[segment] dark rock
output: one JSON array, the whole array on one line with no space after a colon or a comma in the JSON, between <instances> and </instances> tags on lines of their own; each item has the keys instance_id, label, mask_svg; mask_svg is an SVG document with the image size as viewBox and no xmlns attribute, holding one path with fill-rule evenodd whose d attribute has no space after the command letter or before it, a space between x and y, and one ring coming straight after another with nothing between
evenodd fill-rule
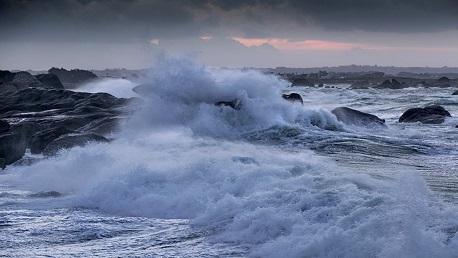
<instances>
[{"instance_id":1,"label":"dark rock","mask_svg":"<svg viewBox=\"0 0 458 258\"><path fill-rule=\"evenodd\" d=\"M9 123L3 120L0 120L0 133L4 133L9 131L10 130L10 126Z\"/></svg>"},{"instance_id":2,"label":"dark rock","mask_svg":"<svg viewBox=\"0 0 458 258\"><path fill-rule=\"evenodd\" d=\"M21 135L13 133L9 133L7 134L0 135L0 157L3 161L2 164L7 165L11 164L16 161L22 158L25 153L26 149L26 143L24 139Z\"/></svg>"},{"instance_id":3,"label":"dark rock","mask_svg":"<svg viewBox=\"0 0 458 258\"><path fill-rule=\"evenodd\" d=\"M114 117L106 117L99 119L91 122L80 128L79 127L79 131L85 132L89 132L104 135L110 134L119 131L119 120L121 119Z\"/></svg>"},{"instance_id":4,"label":"dark rock","mask_svg":"<svg viewBox=\"0 0 458 258\"><path fill-rule=\"evenodd\" d=\"M373 87L375 88L386 89L400 89L405 87L398 81L399 80L393 79L391 80L386 80L381 84L377 86Z\"/></svg>"},{"instance_id":5,"label":"dark rock","mask_svg":"<svg viewBox=\"0 0 458 258\"><path fill-rule=\"evenodd\" d=\"M21 121L20 123L12 124L11 123L11 127L10 131L19 137L20 141L28 147L34 134L39 131L44 129L47 126L44 124L42 124L37 121L29 121L25 120L27 121Z\"/></svg>"},{"instance_id":6,"label":"dark rock","mask_svg":"<svg viewBox=\"0 0 458 258\"><path fill-rule=\"evenodd\" d=\"M18 90L27 88L32 87L43 87L43 85L39 80L29 73L27 72L22 72L24 71L15 73L13 78L9 83L15 86Z\"/></svg>"},{"instance_id":7,"label":"dark rock","mask_svg":"<svg viewBox=\"0 0 458 258\"><path fill-rule=\"evenodd\" d=\"M292 93L288 94L282 94L282 98L291 102L301 102L299 103L303 104L303 100L300 94L296 93Z\"/></svg>"},{"instance_id":8,"label":"dark rock","mask_svg":"<svg viewBox=\"0 0 458 258\"><path fill-rule=\"evenodd\" d=\"M49 156L57 154L59 150L63 149L67 149L79 146L83 146L91 142L108 142L108 139L102 136L95 134L76 134L72 135L65 135L58 138L49 143L44 149L43 154Z\"/></svg>"},{"instance_id":9,"label":"dark rock","mask_svg":"<svg viewBox=\"0 0 458 258\"><path fill-rule=\"evenodd\" d=\"M287 79L291 82L291 86L303 86L314 87L315 85L307 76L306 74L302 74L298 75L288 75Z\"/></svg>"},{"instance_id":10,"label":"dark rock","mask_svg":"<svg viewBox=\"0 0 458 258\"><path fill-rule=\"evenodd\" d=\"M65 87L66 88L74 88L84 83L94 80L98 78L95 74L89 71L85 70L76 69L72 70L67 70L63 68L54 68L54 67L49 70L48 71L49 74L53 74L57 76L61 82Z\"/></svg>"},{"instance_id":11,"label":"dark rock","mask_svg":"<svg viewBox=\"0 0 458 258\"><path fill-rule=\"evenodd\" d=\"M412 108L405 111L399 119L399 122L405 122L409 123L414 122L419 122L427 124L438 124L443 123L446 117L451 117L451 114L441 106L437 105L432 105L424 108Z\"/></svg>"},{"instance_id":12,"label":"dark rock","mask_svg":"<svg viewBox=\"0 0 458 258\"><path fill-rule=\"evenodd\" d=\"M450 79L449 78L444 76L444 77L439 78L438 81L442 83L446 83L450 82Z\"/></svg>"},{"instance_id":13,"label":"dark rock","mask_svg":"<svg viewBox=\"0 0 458 258\"><path fill-rule=\"evenodd\" d=\"M11 71L0 70L0 84L10 82L14 77L14 73L10 72Z\"/></svg>"},{"instance_id":14,"label":"dark rock","mask_svg":"<svg viewBox=\"0 0 458 258\"><path fill-rule=\"evenodd\" d=\"M345 124L349 125L362 126L385 126L385 120L378 117L374 115L366 113L346 107L338 107L331 111L336 117L337 119Z\"/></svg>"},{"instance_id":15,"label":"dark rock","mask_svg":"<svg viewBox=\"0 0 458 258\"><path fill-rule=\"evenodd\" d=\"M56 191L44 191L42 192L34 193L27 196L34 198L50 198L50 197L54 198L62 196L62 194Z\"/></svg>"},{"instance_id":16,"label":"dark rock","mask_svg":"<svg viewBox=\"0 0 458 258\"><path fill-rule=\"evenodd\" d=\"M369 88L370 82L366 80L362 81L359 81L353 82L350 88L353 89L367 89Z\"/></svg>"},{"instance_id":17,"label":"dark rock","mask_svg":"<svg viewBox=\"0 0 458 258\"><path fill-rule=\"evenodd\" d=\"M458 95L458 90L453 93L451 94L454 95Z\"/></svg>"},{"instance_id":18,"label":"dark rock","mask_svg":"<svg viewBox=\"0 0 458 258\"><path fill-rule=\"evenodd\" d=\"M97 141L104 142L108 140L100 134L108 134L118 129L118 118L128 110L124 109L130 101L126 99L121 99L105 93L88 93L65 90L38 88L32 87L9 92L0 91L0 139L0 167L24 161L23 157L26 148L30 148L31 152L35 154L40 153L51 155L57 153L59 149L83 145L90 141Z\"/></svg>"},{"instance_id":19,"label":"dark rock","mask_svg":"<svg viewBox=\"0 0 458 258\"><path fill-rule=\"evenodd\" d=\"M44 86L44 88L55 89L64 89L64 87L57 76L53 74L40 74L35 76Z\"/></svg>"},{"instance_id":20,"label":"dark rock","mask_svg":"<svg viewBox=\"0 0 458 258\"><path fill-rule=\"evenodd\" d=\"M75 92L67 90L52 90L33 88L28 88L9 94L0 94L0 113L14 110L24 112L36 112L55 109L72 109L79 106L85 106L89 105L104 108L111 108L124 105L127 103L127 99L120 99L106 93L93 93Z\"/></svg>"},{"instance_id":21,"label":"dark rock","mask_svg":"<svg viewBox=\"0 0 458 258\"><path fill-rule=\"evenodd\" d=\"M236 110L239 110L241 107L241 101L239 99L235 99L231 101L220 101L215 103L216 106L227 106L232 108Z\"/></svg>"},{"instance_id":22,"label":"dark rock","mask_svg":"<svg viewBox=\"0 0 458 258\"><path fill-rule=\"evenodd\" d=\"M49 128L41 131L33 135L33 136L30 142L30 150L32 154L37 154L42 153L45 148L49 143L63 135L73 133L75 132L63 126L60 126L56 128Z\"/></svg>"}]
</instances>

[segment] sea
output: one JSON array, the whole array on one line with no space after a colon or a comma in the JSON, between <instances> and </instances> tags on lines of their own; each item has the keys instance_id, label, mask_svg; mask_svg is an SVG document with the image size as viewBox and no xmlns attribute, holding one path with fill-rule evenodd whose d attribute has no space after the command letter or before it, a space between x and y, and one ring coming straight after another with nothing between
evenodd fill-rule
<instances>
[{"instance_id":1,"label":"sea","mask_svg":"<svg viewBox=\"0 0 458 258\"><path fill-rule=\"evenodd\" d=\"M140 83L119 79L109 79L81 87L85 91L104 91L119 97L135 97L139 99L122 122L120 131L113 134L109 143L96 143L61 151L54 158L27 154L23 161L0 171L0 257L353 257L458 257L458 101L458 96L452 96L453 88L361 89L355 90L344 84L326 85L322 87L296 87L274 75L252 70L225 69L205 66L185 58L165 58L157 61L141 83L147 89L140 97L130 89ZM399 123L398 118L409 108L426 106L431 104L441 105L453 115L442 124ZM340 123L330 111L341 105L376 115L386 120L386 127L350 126ZM281 93L299 92L305 103L291 103L281 98ZM215 105L216 101L240 101L240 109Z\"/></svg>"}]
</instances>

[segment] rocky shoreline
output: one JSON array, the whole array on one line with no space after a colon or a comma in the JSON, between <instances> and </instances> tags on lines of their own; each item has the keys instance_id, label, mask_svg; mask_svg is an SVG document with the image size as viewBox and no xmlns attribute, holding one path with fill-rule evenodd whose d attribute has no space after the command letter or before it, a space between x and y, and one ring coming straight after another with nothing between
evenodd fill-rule
<instances>
[{"instance_id":1,"label":"rocky shoreline","mask_svg":"<svg viewBox=\"0 0 458 258\"><path fill-rule=\"evenodd\" d=\"M57 76L51 73L33 76L29 73L25 72L12 73L7 71L0 71L0 167L4 168L7 165L13 164L22 158L28 149L33 154L54 155L62 148L70 148L76 146L81 146L91 141L106 142L110 140L110 135L117 130L119 121L127 115L127 106L131 99L118 98L106 93L92 93L76 92L65 89Z\"/></svg>"},{"instance_id":2,"label":"rocky shoreline","mask_svg":"<svg viewBox=\"0 0 458 258\"><path fill-rule=\"evenodd\" d=\"M27 150L32 154L40 154L46 156L56 155L60 149L86 145L89 142L107 142L111 140L112 134L118 130L119 122L127 117L130 111L128 105L137 99L118 98L106 93L94 93L76 92L66 88L70 85L72 89L83 83L99 79L96 75L88 71L80 70L69 70L53 68L46 74L33 75L27 72L21 72L0 71L0 167L3 168L16 162L27 162L22 160ZM439 124L452 115L441 106L434 105L421 108L413 108L404 112L399 119L400 123L420 122L426 124ZM339 107L331 111L340 122L351 126L376 127L382 128L386 127L385 120L370 114L346 107ZM305 104L300 92L290 92L278 96L294 104ZM374 88L384 88L394 89L403 88L406 84L395 79L384 81ZM215 106L228 107L239 111L243 105L238 99L216 102ZM450 85L451 81L447 79L439 78L441 85ZM141 93L142 86L137 86L134 91ZM291 90L298 84L292 81ZM307 82L302 79L301 83Z\"/></svg>"}]
</instances>

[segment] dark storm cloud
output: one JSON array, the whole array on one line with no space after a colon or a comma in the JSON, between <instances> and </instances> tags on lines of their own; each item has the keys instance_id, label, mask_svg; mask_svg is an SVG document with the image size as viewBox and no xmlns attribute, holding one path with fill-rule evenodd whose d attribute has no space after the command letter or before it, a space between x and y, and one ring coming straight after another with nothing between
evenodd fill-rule
<instances>
[{"instance_id":1,"label":"dark storm cloud","mask_svg":"<svg viewBox=\"0 0 458 258\"><path fill-rule=\"evenodd\" d=\"M328 29L337 30L359 30L383 32L423 32L440 31L458 28L458 0L301 0L291 0L287 1L275 0L238 0L232 1L216 0L211 2L216 6L225 10L230 11L238 10L247 13L259 11L260 13L267 12L271 13L276 12L282 15L284 19L296 22L305 26L312 25Z\"/></svg>"},{"instance_id":2,"label":"dark storm cloud","mask_svg":"<svg viewBox=\"0 0 458 258\"><path fill-rule=\"evenodd\" d=\"M38 40L80 40L89 39L93 41L102 40L143 40L147 38L184 38L208 33L232 36L238 34L249 37L281 35L290 36L305 28L311 27L331 31L339 31L360 30L365 31L405 33L444 31L458 28L458 0L415 0L405 1L383 0L309 0L305 1L295 0L286 1L272 0L191 0L187 1L173 0L154 1L142 0L99 0L0 0L0 30L2 37L0 41L33 39Z\"/></svg>"},{"instance_id":3,"label":"dark storm cloud","mask_svg":"<svg viewBox=\"0 0 458 258\"><path fill-rule=\"evenodd\" d=\"M193 2L189 7L181 1L158 1L126 0L122 1L108 0L97 1L87 0L6 0L0 0L0 28L3 34L11 37L44 39L54 40L57 35L60 40L72 40L80 38L102 39L107 40L139 39L163 36L168 37L193 35L205 28L204 24L196 22L192 10ZM204 5L199 5L200 10L203 10Z\"/></svg>"}]
</instances>

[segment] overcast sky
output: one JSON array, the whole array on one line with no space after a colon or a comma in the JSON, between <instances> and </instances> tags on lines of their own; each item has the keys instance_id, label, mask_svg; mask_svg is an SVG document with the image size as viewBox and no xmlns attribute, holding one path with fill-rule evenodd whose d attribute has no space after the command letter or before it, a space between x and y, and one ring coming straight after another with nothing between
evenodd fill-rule
<instances>
[{"instance_id":1,"label":"overcast sky","mask_svg":"<svg viewBox=\"0 0 458 258\"><path fill-rule=\"evenodd\" d=\"M0 0L0 69L47 69L52 66L72 68L141 68L149 66L155 54L163 52L194 56L208 65L238 67L254 66L259 67L274 67L278 66L305 67L356 64L408 66L458 66L458 0L300 0L283 1L271 0L232 1L168 0L159 1L149 0L101 0Z\"/></svg>"}]
</instances>

